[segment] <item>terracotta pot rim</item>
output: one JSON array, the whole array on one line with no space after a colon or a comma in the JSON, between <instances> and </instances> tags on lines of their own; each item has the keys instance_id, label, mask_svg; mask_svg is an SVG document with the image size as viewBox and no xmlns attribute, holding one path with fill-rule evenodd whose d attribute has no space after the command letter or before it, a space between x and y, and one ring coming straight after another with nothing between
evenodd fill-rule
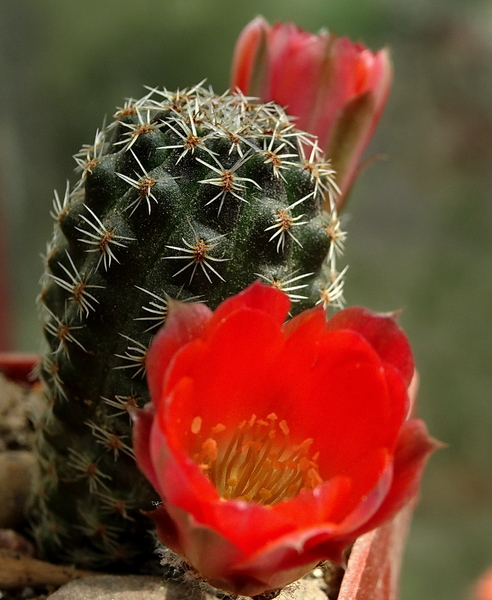
<instances>
[{"instance_id":1,"label":"terracotta pot rim","mask_svg":"<svg viewBox=\"0 0 492 600\"><path fill-rule=\"evenodd\" d=\"M8 378L16 382L23 383L31 383L37 378L32 374L35 366L41 358L37 354L21 352L0 352L0 373L2 373Z\"/></svg>"}]
</instances>

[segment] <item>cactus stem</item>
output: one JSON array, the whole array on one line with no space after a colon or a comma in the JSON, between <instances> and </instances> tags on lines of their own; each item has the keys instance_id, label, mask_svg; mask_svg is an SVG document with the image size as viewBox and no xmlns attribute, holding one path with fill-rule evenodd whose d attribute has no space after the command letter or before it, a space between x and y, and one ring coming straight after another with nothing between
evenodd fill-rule
<instances>
[{"instance_id":1,"label":"cactus stem","mask_svg":"<svg viewBox=\"0 0 492 600\"><path fill-rule=\"evenodd\" d=\"M115 234L113 230L108 230L94 212L85 204L83 205L89 212L95 222L90 221L85 215L80 215L81 219L85 221L96 233L93 233L79 227L74 228L85 235L90 239L79 238L78 240L86 244L92 245L97 247L86 250L86 252L100 252L101 254L95 269L97 271L102 261L105 270L107 271L113 260L119 264L120 262L112 251L111 244L124 248L128 247L122 242L117 240L135 241L136 239Z\"/></svg>"},{"instance_id":2,"label":"cactus stem","mask_svg":"<svg viewBox=\"0 0 492 600\"><path fill-rule=\"evenodd\" d=\"M130 411L135 408L137 408L143 403L139 401L138 396L132 391L130 395L126 396L116 395L114 401L108 398L102 397L101 398L106 404L115 408L119 410L109 415L108 414L108 418L114 418L123 415L128 414L131 423L131 415Z\"/></svg>"},{"instance_id":3,"label":"cactus stem","mask_svg":"<svg viewBox=\"0 0 492 600\"><path fill-rule=\"evenodd\" d=\"M113 116L114 118L119 120L123 117L137 114L136 113L136 106L134 100L131 98L127 98L124 103L124 106L117 109Z\"/></svg>"},{"instance_id":4,"label":"cactus stem","mask_svg":"<svg viewBox=\"0 0 492 600\"><path fill-rule=\"evenodd\" d=\"M306 215L300 215L296 217L292 217L289 213L289 209L294 205L290 205L287 209L278 210L276 211L277 215L275 224L266 228L265 231L277 229L268 240L271 241L278 237L277 244L277 252L284 251L286 238L287 235L302 248L302 244L293 234L291 230L292 227L306 224L308 221L298 221Z\"/></svg>"},{"instance_id":5,"label":"cactus stem","mask_svg":"<svg viewBox=\"0 0 492 600\"><path fill-rule=\"evenodd\" d=\"M291 293L294 291L307 288L309 284L289 285L295 282L299 281L304 278L312 276L314 273L306 273L292 277L288 275L281 278L274 275L268 277L261 274L256 275L272 286L285 292L293 303L306 299L306 296Z\"/></svg>"},{"instance_id":6,"label":"cactus stem","mask_svg":"<svg viewBox=\"0 0 492 600\"><path fill-rule=\"evenodd\" d=\"M129 215L132 216L143 198L145 198L148 207L149 215L151 214L151 208L150 197L158 205L158 199L153 195L152 190L157 181L148 174L140 161L133 151L133 150L130 151L141 169L143 176L136 180L122 173L117 173L115 174L127 183L139 191L139 197L130 204L125 210L130 210L134 205L135 207Z\"/></svg>"},{"instance_id":7,"label":"cactus stem","mask_svg":"<svg viewBox=\"0 0 492 600\"><path fill-rule=\"evenodd\" d=\"M68 357L68 342L77 344L84 352L88 352L85 348L71 333L72 330L78 330L83 328L85 326L73 326L69 323L65 323L55 315L52 311L45 307L45 308L54 320L56 322L49 321L45 323L45 328L50 334L59 339L59 346L53 351L54 355L63 350Z\"/></svg>"},{"instance_id":8,"label":"cactus stem","mask_svg":"<svg viewBox=\"0 0 492 600\"><path fill-rule=\"evenodd\" d=\"M97 443L101 444L108 451L113 452L115 461L117 460L120 451L126 454L134 459L133 449L124 442L123 438L128 436L118 435L98 425L92 421L87 421L85 424L90 427Z\"/></svg>"},{"instance_id":9,"label":"cactus stem","mask_svg":"<svg viewBox=\"0 0 492 600\"><path fill-rule=\"evenodd\" d=\"M276 141L276 138L273 134L268 145L266 140L262 141L264 147L262 153L264 155L266 164L270 163L272 166L274 176L282 178L285 182L281 169L285 169L295 163L284 160L290 158L296 158L298 154L290 153L279 154L281 150L287 146L287 142L282 142L277 148L273 149L274 142ZM276 129L279 127L276 124Z\"/></svg>"},{"instance_id":10,"label":"cactus stem","mask_svg":"<svg viewBox=\"0 0 492 600\"><path fill-rule=\"evenodd\" d=\"M87 284L88 276L82 276L77 270L70 255L67 250L66 253L73 270L72 274L62 263L58 263L68 276L70 281L67 281L49 272L49 277L53 279L60 287L71 293L71 300L76 302L80 317L84 312L86 317L95 309L91 302L100 303L92 294L87 291L87 288L97 288L104 289L103 286Z\"/></svg>"},{"instance_id":11,"label":"cactus stem","mask_svg":"<svg viewBox=\"0 0 492 600\"><path fill-rule=\"evenodd\" d=\"M105 544L115 548L118 544L117 540L119 535L123 530L121 527L106 524L102 522L94 515L88 511L79 509L78 512L83 521L87 523L87 525L75 525L76 528L86 534L87 536L101 540Z\"/></svg>"},{"instance_id":12,"label":"cactus stem","mask_svg":"<svg viewBox=\"0 0 492 600\"><path fill-rule=\"evenodd\" d=\"M87 454L77 452L74 448L70 448L68 449L70 457L68 463L66 464L81 474L75 476L71 481L75 481L84 479L87 481L89 488L93 494L96 490L99 485L109 492L109 489L103 479L112 480L111 476L103 473L99 469L97 461L93 461Z\"/></svg>"},{"instance_id":13,"label":"cactus stem","mask_svg":"<svg viewBox=\"0 0 492 600\"><path fill-rule=\"evenodd\" d=\"M178 130L173 124L168 123L168 127L182 140L182 144L173 145L169 145L158 147L158 149L174 149L183 148L183 151L176 161L176 165L190 152L194 154L196 148L201 148L213 157L214 152L208 148L204 142L214 135L210 133L204 136L199 136L196 127L195 119L191 112L190 106L188 109L188 119L190 124L189 128L186 122L176 118L175 123L180 127L182 131Z\"/></svg>"},{"instance_id":14,"label":"cactus stem","mask_svg":"<svg viewBox=\"0 0 492 600\"><path fill-rule=\"evenodd\" d=\"M325 197L325 204L324 208L326 212L331 213L335 210L337 197L339 197L341 193L335 181L336 172L331 166L330 160L320 163L317 159L320 151L317 140L312 141L309 137L306 143L300 144L299 149L303 167L310 175L315 184L315 193L318 194L320 190ZM306 157L306 150L311 147L309 158Z\"/></svg>"},{"instance_id":15,"label":"cactus stem","mask_svg":"<svg viewBox=\"0 0 492 600\"><path fill-rule=\"evenodd\" d=\"M130 150L137 140L139 136L149 133L158 129L163 125L161 124L151 123L150 110L147 110L146 120L144 121L138 107L136 107L136 114L139 122L138 124L128 123L120 121L121 124L129 129L128 136L127 138L114 143L115 146L125 144L124 151Z\"/></svg>"},{"instance_id":16,"label":"cactus stem","mask_svg":"<svg viewBox=\"0 0 492 600\"><path fill-rule=\"evenodd\" d=\"M154 329L163 325L167 317L168 309L168 301L169 297L163 298L157 294L138 286L134 286L138 289L156 299L149 301L149 306L141 306L142 310L153 315L151 316L138 317L134 319L137 321L156 321L148 329L144 330L144 334ZM190 302L198 301L200 297L196 296L188 298L180 298L182 287L175 296L174 299L184 302Z\"/></svg>"},{"instance_id":17,"label":"cactus stem","mask_svg":"<svg viewBox=\"0 0 492 600\"><path fill-rule=\"evenodd\" d=\"M345 247L345 242L347 235L341 228L340 222L335 213L333 213L330 218L330 222L324 227L330 239L330 247L328 255L328 261L334 261L335 259L343 254Z\"/></svg>"},{"instance_id":18,"label":"cactus stem","mask_svg":"<svg viewBox=\"0 0 492 600\"><path fill-rule=\"evenodd\" d=\"M213 159L218 163L219 169L197 157L197 161L203 164L219 175L220 177L201 180L197 183L204 184L211 184L222 188L218 194L208 201L206 205L213 203L216 199L221 198L218 213L220 215L227 193L229 193L243 202L248 202L239 193L247 187L243 184L247 182L251 183L261 190L261 186L256 182L250 178L246 178L238 177L235 173L240 167L244 165L251 156L250 151L241 157L230 169L225 169L213 155Z\"/></svg>"},{"instance_id":19,"label":"cactus stem","mask_svg":"<svg viewBox=\"0 0 492 600\"><path fill-rule=\"evenodd\" d=\"M195 234L196 237L194 245L190 244L183 237L182 240L186 248L168 245L166 245L167 248L183 252L191 256L190 262L178 271L173 274L173 278L192 266L193 268L189 282L191 282L199 264L204 274L211 284L211 279L207 269L208 269L223 281L226 281L211 264L206 261L223 262L229 260L228 258L219 258L208 255L208 252L217 246L221 242L212 243L216 240L222 240L224 236L222 235L216 237L209 240L205 240L199 237ZM184 259L189 260L189 256L168 256L163 259Z\"/></svg>"},{"instance_id":20,"label":"cactus stem","mask_svg":"<svg viewBox=\"0 0 492 600\"><path fill-rule=\"evenodd\" d=\"M64 195L63 200L61 200L56 189L54 192L53 207L54 211L49 213L59 226L67 213L69 209L70 189L70 184L67 179L66 186Z\"/></svg>"},{"instance_id":21,"label":"cactus stem","mask_svg":"<svg viewBox=\"0 0 492 600\"><path fill-rule=\"evenodd\" d=\"M154 321L156 322L143 332L146 333L164 324L167 317L168 309L168 298L165 299L150 291L138 286L134 286L138 289L146 293L155 298L159 302L151 301L149 302L149 306L142 306L142 310L143 310L155 316L138 317L134 320L139 321ZM174 299L184 302L192 302L199 301L200 297L196 296L181 299L180 296L182 288L176 295Z\"/></svg>"},{"instance_id":22,"label":"cactus stem","mask_svg":"<svg viewBox=\"0 0 492 600\"><path fill-rule=\"evenodd\" d=\"M88 174L92 174L92 169L96 167L99 163L104 149L105 138L104 127L103 130L96 130L94 142L92 145L84 145L80 151L80 152L73 156L77 164L76 170L82 171L82 179L86 178Z\"/></svg>"},{"instance_id":23,"label":"cactus stem","mask_svg":"<svg viewBox=\"0 0 492 600\"><path fill-rule=\"evenodd\" d=\"M135 519L128 514L128 510L136 508L136 505L129 502L128 499L118 498L108 493L97 491L96 494L101 501L101 510L106 513L119 515L124 518L131 521L135 521Z\"/></svg>"},{"instance_id":24,"label":"cactus stem","mask_svg":"<svg viewBox=\"0 0 492 600\"><path fill-rule=\"evenodd\" d=\"M59 398L64 400L68 399L66 393L63 387L64 384L59 374L59 364L57 359L53 360L46 355L43 360L42 366L42 370L44 371L51 377L55 392L57 393ZM44 381L44 376L42 373L40 377Z\"/></svg>"},{"instance_id":25,"label":"cactus stem","mask_svg":"<svg viewBox=\"0 0 492 600\"><path fill-rule=\"evenodd\" d=\"M150 301L148 306L142 306L142 310L152 314L153 316L138 317L134 320L141 321L156 321L149 328L145 330L145 333L163 325L167 317L168 309L168 304L167 300L152 292L138 286L134 286L138 289L151 296L155 299Z\"/></svg>"},{"instance_id":26,"label":"cactus stem","mask_svg":"<svg viewBox=\"0 0 492 600\"><path fill-rule=\"evenodd\" d=\"M320 289L320 300L316 303L317 305L322 304L325 309L326 309L330 306L337 308L343 308L345 302L343 294L344 288L344 276L348 268L348 264L341 272L336 275L329 285Z\"/></svg>"},{"instance_id":27,"label":"cactus stem","mask_svg":"<svg viewBox=\"0 0 492 600\"><path fill-rule=\"evenodd\" d=\"M131 363L114 367L114 369L136 369L135 373L132 376L133 379L139 375L143 378L145 376L146 368L146 356L148 348L141 343L125 335L120 333L120 335L129 341L137 345L134 346L128 346L128 347L124 355L116 354L116 357L129 361Z\"/></svg>"}]
</instances>

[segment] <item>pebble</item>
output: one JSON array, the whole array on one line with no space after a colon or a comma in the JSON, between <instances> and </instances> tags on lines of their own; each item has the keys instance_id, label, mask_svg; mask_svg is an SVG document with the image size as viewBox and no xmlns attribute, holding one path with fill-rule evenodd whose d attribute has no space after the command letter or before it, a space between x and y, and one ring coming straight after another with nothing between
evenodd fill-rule
<instances>
[{"instance_id":1,"label":"pebble","mask_svg":"<svg viewBox=\"0 0 492 600\"><path fill-rule=\"evenodd\" d=\"M204 592L199 586L191 584L175 582L167 582L162 578L150 576L129 575L125 576L111 575L104 575L80 578L64 585L55 592L48 596L48 600L171 600L217 600L217 597ZM277 596L277 600L328 600L321 578L307 577L289 586Z\"/></svg>"},{"instance_id":2,"label":"pebble","mask_svg":"<svg viewBox=\"0 0 492 600\"><path fill-rule=\"evenodd\" d=\"M31 433L29 430L26 407L26 388L16 384L7 379L1 372L0 375L0 451L15 449L26 449L30 444L30 439Z\"/></svg>"},{"instance_id":3,"label":"pebble","mask_svg":"<svg viewBox=\"0 0 492 600\"><path fill-rule=\"evenodd\" d=\"M2 549L23 556L30 557L34 557L35 553L35 549L33 544L21 534L12 529L0 529L0 551Z\"/></svg>"},{"instance_id":4,"label":"pebble","mask_svg":"<svg viewBox=\"0 0 492 600\"><path fill-rule=\"evenodd\" d=\"M0 452L0 529L7 528L15 528L21 524L24 520L24 510L30 491L32 481L35 471L36 460L30 451L14 451Z\"/></svg>"},{"instance_id":5,"label":"pebble","mask_svg":"<svg viewBox=\"0 0 492 600\"><path fill-rule=\"evenodd\" d=\"M81 578L64 585L48 597L51 600L167 600L171 597L175 600L186 600L194 598L198 600L204 600L204 596L200 591L195 595L191 595L191 586L166 581L158 577L133 575L122 576L112 575L103 575Z\"/></svg>"}]
</instances>

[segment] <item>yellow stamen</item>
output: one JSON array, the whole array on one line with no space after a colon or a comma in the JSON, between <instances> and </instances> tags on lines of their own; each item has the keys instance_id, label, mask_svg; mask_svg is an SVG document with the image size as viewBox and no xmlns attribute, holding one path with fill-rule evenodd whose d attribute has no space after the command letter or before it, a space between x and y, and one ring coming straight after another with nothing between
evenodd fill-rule
<instances>
[{"instance_id":1,"label":"yellow stamen","mask_svg":"<svg viewBox=\"0 0 492 600\"><path fill-rule=\"evenodd\" d=\"M215 434L223 431L227 428L222 424L220 423L213 427L212 426L211 432Z\"/></svg>"},{"instance_id":2,"label":"yellow stamen","mask_svg":"<svg viewBox=\"0 0 492 600\"><path fill-rule=\"evenodd\" d=\"M271 413L264 419L258 418L255 414L241 422L232 433L227 431L226 427L220 423L210 428L210 434L203 430L203 422L201 416L196 416L191 422L191 432L195 437L192 454L193 458L217 489L222 499L238 499L270 505L295 496L304 490L312 489L322 482L317 462L319 454L311 452L313 438L306 438L302 443L295 445L290 440L290 429L285 419L280 421L275 413Z\"/></svg>"},{"instance_id":3,"label":"yellow stamen","mask_svg":"<svg viewBox=\"0 0 492 600\"><path fill-rule=\"evenodd\" d=\"M285 420L281 420L283 421L280 421L279 426L282 431L286 436L288 435L290 431Z\"/></svg>"},{"instance_id":4,"label":"yellow stamen","mask_svg":"<svg viewBox=\"0 0 492 600\"><path fill-rule=\"evenodd\" d=\"M201 417L198 416L193 419L191 426L191 432L196 435L200 432L202 421Z\"/></svg>"}]
</instances>

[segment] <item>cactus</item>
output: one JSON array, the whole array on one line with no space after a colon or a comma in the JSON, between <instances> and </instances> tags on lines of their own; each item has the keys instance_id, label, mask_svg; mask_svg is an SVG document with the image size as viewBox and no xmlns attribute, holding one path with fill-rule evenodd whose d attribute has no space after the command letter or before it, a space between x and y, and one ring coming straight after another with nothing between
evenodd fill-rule
<instances>
[{"instance_id":1,"label":"cactus","mask_svg":"<svg viewBox=\"0 0 492 600\"><path fill-rule=\"evenodd\" d=\"M45 316L44 331L48 348L40 366L40 377L45 387L47 408L37 423L40 478L32 500L31 519L41 555L47 559L98 569L152 571L154 544L150 522L140 511L150 510L157 497L135 466L131 444L131 410L148 402L145 374L145 353L158 327L165 321L168 299L199 300L213 308L258 278L282 289L292 297L293 314L320 303L336 306L342 302L343 273L336 271L336 259L343 247L344 236L335 211L333 174L312 136L297 130L278 105L258 103L239 94L218 96L200 86L182 91L152 90L139 101L130 100L116 113L114 122L97 132L94 143L75 156L81 179L61 197L54 194L54 234L45 256L46 270L39 299Z\"/></svg>"}]
</instances>

